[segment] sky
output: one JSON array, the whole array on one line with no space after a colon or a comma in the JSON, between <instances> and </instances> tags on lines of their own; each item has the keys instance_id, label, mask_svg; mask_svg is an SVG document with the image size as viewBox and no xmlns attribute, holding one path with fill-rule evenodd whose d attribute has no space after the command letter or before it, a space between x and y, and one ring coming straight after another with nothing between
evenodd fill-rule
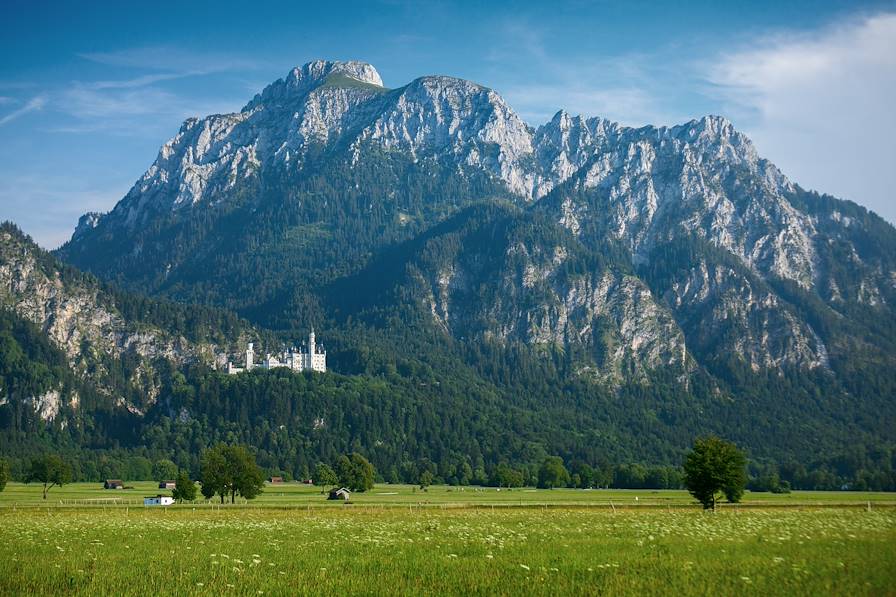
<instances>
[{"instance_id":1,"label":"sky","mask_svg":"<svg viewBox=\"0 0 896 597\"><path fill-rule=\"evenodd\" d=\"M396 0L336 3L270 2L55 2L0 0L0 220L12 220L46 248L55 248L69 238L81 213L110 210L152 163L161 147L187 117L237 111L256 93L294 67L315 59L361 60L374 64L388 87L398 87L422 75L440 74L467 78L497 90L526 121L537 127L559 110L612 119L631 126L677 124L707 114L722 114L753 139L758 150L801 186L857 202L896 223L896 2L795 1L709 2L584 1L539 3L410 1Z\"/></svg>"}]
</instances>

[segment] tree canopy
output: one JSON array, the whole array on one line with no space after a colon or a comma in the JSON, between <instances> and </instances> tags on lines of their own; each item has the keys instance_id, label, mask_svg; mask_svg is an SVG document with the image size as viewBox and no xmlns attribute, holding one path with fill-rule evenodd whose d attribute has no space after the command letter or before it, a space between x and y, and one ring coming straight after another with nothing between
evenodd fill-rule
<instances>
[{"instance_id":1,"label":"tree canopy","mask_svg":"<svg viewBox=\"0 0 896 597\"><path fill-rule=\"evenodd\" d=\"M373 487L376 474L373 465L362 455L356 452L354 452L349 455L343 455L338 458L335 469L340 484L354 491L361 492L367 491Z\"/></svg>"},{"instance_id":2,"label":"tree canopy","mask_svg":"<svg viewBox=\"0 0 896 597\"><path fill-rule=\"evenodd\" d=\"M226 495L230 496L231 503L235 503L235 496L239 495L247 499L254 499L262 490L264 482L264 476L262 470L256 465L254 457L245 446L220 444L202 453L202 493L207 499L217 494L223 504Z\"/></svg>"},{"instance_id":3,"label":"tree canopy","mask_svg":"<svg viewBox=\"0 0 896 597\"><path fill-rule=\"evenodd\" d=\"M564 465L562 458L554 456L544 458L539 470L538 479L538 487L543 488L565 487L570 481L570 476Z\"/></svg>"},{"instance_id":4,"label":"tree canopy","mask_svg":"<svg viewBox=\"0 0 896 597\"><path fill-rule=\"evenodd\" d=\"M60 486L71 481L71 468L59 455L53 454L46 454L32 459L31 464L26 477L26 483L37 482L43 484L43 499L46 499L48 491L54 486Z\"/></svg>"},{"instance_id":5,"label":"tree canopy","mask_svg":"<svg viewBox=\"0 0 896 597\"><path fill-rule=\"evenodd\" d=\"M0 491L4 490L10 476L10 471L8 462L4 459L0 458Z\"/></svg>"},{"instance_id":6,"label":"tree canopy","mask_svg":"<svg viewBox=\"0 0 896 597\"><path fill-rule=\"evenodd\" d=\"M174 480L178 473L178 468L175 463L168 459L162 459L155 462L152 469L153 479L159 482L171 480Z\"/></svg>"},{"instance_id":7,"label":"tree canopy","mask_svg":"<svg viewBox=\"0 0 896 597\"><path fill-rule=\"evenodd\" d=\"M325 463L320 463L316 466L313 480L315 485L326 487L336 485L339 483L339 479L332 467Z\"/></svg>"},{"instance_id":8,"label":"tree canopy","mask_svg":"<svg viewBox=\"0 0 896 597\"><path fill-rule=\"evenodd\" d=\"M746 456L734 444L714 436L695 440L693 448L688 454L683 467L685 485L691 494L703 505L704 509L715 509L718 494L722 492L730 503L738 502L742 496L747 479L746 474Z\"/></svg>"},{"instance_id":9,"label":"tree canopy","mask_svg":"<svg viewBox=\"0 0 896 597\"><path fill-rule=\"evenodd\" d=\"M176 478L175 487L172 491L172 497L179 502L192 501L196 498L197 490L194 482L187 471L181 470Z\"/></svg>"}]
</instances>

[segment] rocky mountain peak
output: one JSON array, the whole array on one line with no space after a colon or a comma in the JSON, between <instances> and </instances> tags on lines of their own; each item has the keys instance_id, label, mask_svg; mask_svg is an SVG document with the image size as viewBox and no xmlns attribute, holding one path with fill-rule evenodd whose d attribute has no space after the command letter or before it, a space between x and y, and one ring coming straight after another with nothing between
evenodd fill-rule
<instances>
[{"instance_id":1,"label":"rocky mountain peak","mask_svg":"<svg viewBox=\"0 0 896 597\"><path fill-rule=\"evenodd\" d=\"M299 67L293 68L285 78L279 79L267 87L243 108L243 112L250 111L262 104L279 104L302 99L310 92L337 77L347 78L361 83L383 88L383 82L377 70L369 63L358 61L338 61L316 60Z\"/></svg>"}]
</instances>

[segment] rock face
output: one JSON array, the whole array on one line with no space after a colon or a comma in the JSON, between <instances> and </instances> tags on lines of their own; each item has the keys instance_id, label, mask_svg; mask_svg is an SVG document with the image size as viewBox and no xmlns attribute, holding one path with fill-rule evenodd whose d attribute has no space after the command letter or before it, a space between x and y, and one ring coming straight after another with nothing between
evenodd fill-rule
<instances>
[{"instance_id":1,"label":"rock face","mask_svg":"<svg viewBox=\"0 0 896 597\"><path fill-rule=\"evenodd\" d=\"M111 363L126 356L135 363L130 382L143 391L150 404L157 394L156 365L160 358L177 366L189 363L205 363L213 366L225 364L227 348L211 342L196 342L147 322L129 320L121 314L116 304L118 299L106 293L96 280L65 267L13 227L5 224L0 229L0 306L33 323L62 351L75 374L112 393L113 387L109 379ZM43 419L54 419L59 412L61 403L73 400L77 405L77 394L62 396L60 387L31 399ZM136 411L148 405L122 404Z\"/></svg>"},{"instance_id":2,"label":"rock face","mask_svg":"<svg viewBox=\"0 0 896 597\"><path fill-rule=\"evenodd\" d=\"M793 368L804 371L827 371L867 323L848 331L827 321L893 320L896 295L896 237L891 226L856 205L803 191L757 153L751 142L722 117L709 116L677 126L629 128L601 119L559 113L536 129L523 122L494 90L451 77L422 77L399 89L386 89L374 67L365 63L316 61L294 70L262 91L238 113L188 120L162 149L153 165L109 214L85 217L60 256L104 276L182 298L183 288L200 287L237 309L248 288L276 288L259 303L280 304L309 280L326 283L363 270L382 247L422 235L470 202L510 203L521 213L489 217L524 221L542 232L535 238L506 238L473 251L445 251L451 258L413 259L414 276L396 277L395 284L409 284L433 323L452 335L540 345L586 345L592 360L582 370L597 369L604 378L624 379L663 367L686 373L723 355L735 355L753 371ZM570 254L591 255L573 269L566 262ZM234 268L221 255L244 266L237 279L227 281ZM312 308L324 314L330 308L323 299ZM255 280L262 269L276 282ZM239 236L242 246L219 239Z\"/></svg>"}]
</instances>

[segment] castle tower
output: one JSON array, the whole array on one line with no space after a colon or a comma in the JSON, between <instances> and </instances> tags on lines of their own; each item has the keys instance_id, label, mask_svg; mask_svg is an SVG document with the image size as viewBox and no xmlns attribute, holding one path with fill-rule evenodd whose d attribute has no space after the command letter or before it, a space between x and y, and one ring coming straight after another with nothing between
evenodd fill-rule
<instances>
[{"instance_id":1,"label":"castle tower","mask_svg":"<svg viewBox=\"0 0 896 597\"><path fill-rule=\"evenodd\" d=\"M253 343L249 343L246 353L246 371L251 370L254 366L254 350Z\"/></svg>"},{"instance_id":2,"label":"castle tower","mask_svg":"<svg viewBox=\"0 0 896 597\"><path fill-rule=\"evenodd\" d=\"M315 343L315 334L313 326L312 327L308 339L308 354L313 356L316 352Z\"/></svg>"}]
</instances>

